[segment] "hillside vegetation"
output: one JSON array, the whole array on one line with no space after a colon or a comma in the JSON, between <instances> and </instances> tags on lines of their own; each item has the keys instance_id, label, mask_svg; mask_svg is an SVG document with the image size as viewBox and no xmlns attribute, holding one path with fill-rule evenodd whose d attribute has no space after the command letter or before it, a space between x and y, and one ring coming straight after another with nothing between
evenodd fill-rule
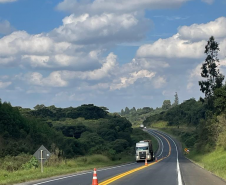
<instances>
[{"instance_id":1,"label":"hillside vegetation","mask_svg":"<svg viewBox=\"0 0 226 185\"><path fill-rule=\"evenodd\" d=\"M172 134L181 140L184 147L188 147L191 151L188 157L189 157L203 166L207 169L226 179L226 168L225 164L226 158L226 90L226 84L223 84L224 76L220 72L218 68L219 59L216 57L219 50L218 44L211 36L205 48L205 52L207 56L205 61L201 67L203 80L199 82L201 92L206 96L197 101L193 98L158 114L149 117L144 121L144 125L161 129Z\"/></svg>"},{"instance_id":2,"label":"hillside vegetation","mask_svg":"<svg viewBox=\"0 0 226 185\"><path fill-rule=\"evenodd\" d=\"M126 119L117 114L110 114L105 107L98 107L92 104L78 106L80 107L58 108L51 106L47 107L43 105L38 105L33 109L25 109L21 107L12 107L9 103L0 101L0 184L8 183L21 182L28 180L62 174L86 169L90 169L94 167L100 167L127 162L134 161L134 148L136 142L146 139L152 139L154 144L154 148L157 149L157 141L149 135L138 128L133 129L131 123ZM38 160L31 157L42 144L53 154L45 165L46 171L42 174L36 175L32 175L40 172Z\"/></svg>"},{"instance_id":3,"label":"hillside vegetation","mask_svg":"<svg viewBox=\"0 0 226 185\"><path fill-rule=\"evenodd\" d=\"M132 123L133 127L137 127L141 125L146 118L153 115L158 114L163 110L162 108L158 108L154 109L150 107L139 108L137 109L134 107L130 109L127 106L124 111L124 109L122 109L120 114L123 118L124 117Z\"/></svg>"},{"instance_id":4,"label":"hillside vegetation","mask_svg":"<svg viewBox=\"0 0 226 185\"><path fill-rule=\"evenodd\" d=\"M132 123L133 127L137 127L141 125L146 119L146 118L154 116L159 114L165 111L170 109L172 107L176 107L174 106L178 105L179 101L177 93L175 95L175 99L173 104L172 105L170 100L164 100L162 106L163 107L158 107L155 109L151 107L145 107L136 109L135 107L134 107L130 109L127 106L126 108L121 110L120 114L121 116L126 118Z\"/></svg>"}]
</instances>

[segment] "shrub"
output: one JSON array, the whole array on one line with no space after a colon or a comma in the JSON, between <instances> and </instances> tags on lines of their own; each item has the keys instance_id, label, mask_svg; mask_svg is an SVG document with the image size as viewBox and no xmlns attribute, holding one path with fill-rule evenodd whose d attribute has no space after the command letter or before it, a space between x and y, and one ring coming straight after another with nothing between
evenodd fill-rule
<instances>
[{"instance_id":1,"label":"shrub","mask_svg":"<svg viewBox=\"0 0 226 185\"><path fill-rule=\"evenodd\" d=\"M26 170L30 169L34 169L38 168L39 162L38 164L38 160L34 157L32 157L29 161L22 165L22 169Z\"/></svg>"}]
</instances>

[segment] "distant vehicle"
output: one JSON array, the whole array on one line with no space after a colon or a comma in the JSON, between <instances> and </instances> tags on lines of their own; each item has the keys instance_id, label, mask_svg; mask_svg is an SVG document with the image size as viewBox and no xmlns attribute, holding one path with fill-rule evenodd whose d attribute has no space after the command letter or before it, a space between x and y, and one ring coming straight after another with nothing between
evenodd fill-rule
<instances>
[{"instance_id":1,"label":"distant vehicle","mask_svg":"<svg viewBox=\"0 0 226 185\"><path fill-rule=\"evenodd\" d=\"M150 140L143 140L145 141L141 141L137 143L136 144L136 161L141 161L146 159L146 157L148 161L153 161L154 159L154 154L152 145L152 141Z\"/></svg>"},{"instance_id":2,"label":"distant vehicle","mask_svg":"<svg viewBox=\"0 0 226 185\"><path fill-rule=\"evenodd\" d=\"M144 125L142 124L141 123L140 128L144 128Z\"/></svg>"}]
</instances>

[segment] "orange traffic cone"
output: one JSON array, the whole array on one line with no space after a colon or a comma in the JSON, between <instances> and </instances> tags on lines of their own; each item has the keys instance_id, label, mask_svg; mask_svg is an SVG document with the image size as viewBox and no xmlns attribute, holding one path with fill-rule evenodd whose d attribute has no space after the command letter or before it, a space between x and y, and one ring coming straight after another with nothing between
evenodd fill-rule
<instances>
[{"instance_id":1,"label":"orange traffic cone","mask_svg":"<svg viewBox=\"0 0 226 185\"><path fill-rule=\"evenodd\" d=\"M147 157L145 160L145 166L149 165L148 164L147 161Z\"/></svg>"},{"instance_id":2,"label":"orange traffic cone","mask_svg":"<svg viewBox=\"0 0 226 185\"><path fill-rule=\"evenodd\" d=\"M98 185L98 181L97 177L96 168L94 168L93 178L92 183L92 185Z\"/></svg>"},{"instance_id":3,"label":"orange traffic cone","mask_svg":"<svg viewBox=\"0 0 226 185\"><path fill-rule=\"evenodd\" d=\"M157 157L155 158L155 162L158 162Z\"/></svg>"}]
</instances>

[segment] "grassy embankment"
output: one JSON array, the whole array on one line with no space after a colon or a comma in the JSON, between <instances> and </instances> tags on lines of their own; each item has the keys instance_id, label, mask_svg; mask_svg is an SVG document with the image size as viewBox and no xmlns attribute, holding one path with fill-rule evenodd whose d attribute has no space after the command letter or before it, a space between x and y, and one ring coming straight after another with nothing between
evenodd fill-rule
<instances>
[{"instance_id":1,"label":"grassy embankment","mask_svg":"<svg viewBox=\"0 0 226 185\"><path fill-rule=\"evenodd\" d=\"M6 184L10 184L24 182L31 180L33 180L50 177L60 175L74 173L86 170L91 170L94 168L98 168L116 165L129 162L133 160L132 156L122 158L121 160L113 161L108 158L108 157L101 155L93 155L91 156L79 157L76 159L71 159L54 161L54 158L51 162L51 158L44 166L44 171L42 174L40 171L40 166L39 164L38 168L26 169L22 169L22 168L18 170L9 172L9 171L5 169L5 170L1 169L0 172L0 183L1 185ZM8 158L8 163L13 163L12 158ZM4 165L4 161L0 161L3 162L1 166ZM6 164L7 166L7 161L5 161L5 166ZM18 159L21 156L17 156ZM91 181L93 179L90 179L90 183ZM9 165L8 168L10 168Z\"/></svg>"},{"instance_id":2,"label":"grassy embankment","mask_svg":"<svg viewBox=\"0 0 226 185\"><path fill-rule=\"evenodd\" d=\"M189 147L189 142L188 140L191 139L191 135L195 130L195 128L193 127L181 126L179 129L175 126L167 126L167 122L162 121L154 124L152 124L152 128L155 128L163 131L170 134L171 135L181 142L182 144L183 149L186 147L190 149L190 153L185 155L187 157L202 167L220 177L226 180L226 152L223 148L219 147L216 147L216 149L208 153L201 153L196 151L192 148ZM184 137L187 133L188 138Z\"/></svg>"},{"instance_id":3,"label":"grassy embankment","mask_svg":"<svg viewBox=\"0 0 226 185\"><path fill-rule=\"evenodd\" d=\"M79 157L75 159L65 159L57 158L56 156L52 155L49 160L45 163L44 167L44 171L42 174L40 171L40 164L35 160L30 160L32 156L30 155L24 154L14 157L10 157L8 156L4 158L0 158L0 185L19 183L34 180L55 176L74 173L86 170L93 170L93 168L99 168L121 164L130 162L134 162L135 159L133 154L135 149L131 148L131 151L124 154L118 154L113 160L106 156L102 155L97 155ZM132 137L132 138L137 140L152 139L153 143L154 150L157 150L158 146L157 140L148 134L139 129L135 129L136 131Z\"/></svg>"}]
</instances>

